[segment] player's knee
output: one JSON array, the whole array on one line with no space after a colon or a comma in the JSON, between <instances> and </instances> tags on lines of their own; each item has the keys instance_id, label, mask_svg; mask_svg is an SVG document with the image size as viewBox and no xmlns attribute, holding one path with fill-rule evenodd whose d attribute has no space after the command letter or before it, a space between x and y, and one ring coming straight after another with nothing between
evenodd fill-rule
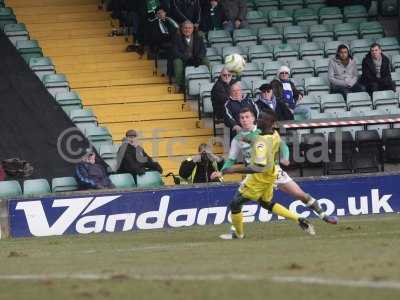
<instances>
[{"instance_id":1,"label":"player's knee","mask_svg":"<svg viewBox=\"0 0 400 300\"><path fill-rule=\"evenodd\" d=\"M242 208L242 204L236 199L234 199L230 204L230 210L232 214L236 214L241 212Z\"/></svg>"},{"instance_id":2,"label":"player's knee","mask_svg":"<svg viewBox=\"0 0 400 300\"><path fill-rule=\"evenodd\" d=\"M271 201L269 202L260 201L261 206L265 209L269 211L272 211L273 208L275 204L276 203Z\"/></svg>"}]
</instances>

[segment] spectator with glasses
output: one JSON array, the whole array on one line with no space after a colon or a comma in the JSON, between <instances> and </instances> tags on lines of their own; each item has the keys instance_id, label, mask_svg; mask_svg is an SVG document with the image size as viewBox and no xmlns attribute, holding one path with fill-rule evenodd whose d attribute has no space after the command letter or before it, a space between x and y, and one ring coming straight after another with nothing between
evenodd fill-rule
<instances>
[{"instance_id":1,"label":"spectator with glasses","mask_svg":"<svg viewBox=\"0 0 400 300\"><path fill-rule=\"evenodd\" d=\"M211 100L213 108L214 115L216 120L223 120L225 113L225 108L224 106L229 97L230 87L232 80L232 73L228 69L224 68L220 71L220 75L214 85L211 91Z\"/></svg>"},{"instance_id":2,"label":"spectator with glasses","mask_svg":"<svg viewBox=\"0 0 400 300\"><path fill-rule=\"evenodd\" d=\"M271 110L275 112L279 121L287 120L291 120L293 116L288 107L288 106L279 99L276 98L273 92L272 84L263 84L259 87L260 93L256 98L255 102L261 112L265 112Z\"/></svg>"}]
</instances>

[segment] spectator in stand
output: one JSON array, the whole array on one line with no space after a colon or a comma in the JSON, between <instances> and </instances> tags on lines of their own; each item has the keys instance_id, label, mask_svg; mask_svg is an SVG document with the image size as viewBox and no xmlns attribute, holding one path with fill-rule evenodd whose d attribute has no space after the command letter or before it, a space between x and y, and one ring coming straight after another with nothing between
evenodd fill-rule
<instances>
[{"instance_id":1,"label":"spectator in stand","mask_svg":"<svg viewBox=\"0 0 400 300\"><path fill-rule=\"evenodd\" d=\"M247 16L247 5L245 0L221 0L221 4L223 13L225 17L223 24L224 29L232 33L234 29L238 29L245 28L247 25L246 14Z\"/></svg>"},{"instance_id":2,"label":"spectator in stand","mask_svg":"<svg viewBox=\"0 0 400 300\"><path fill-rule=\"evenodd\" d=\"M1 161L0 164L0 181L4 181L6 177L6 174L4 170Z\"/></svg>"},{"instance_id":3,"label":"spectator in stand","mask_svg":"<svg viewBox=\"0 0 400 300\"><path fill-rule=\"evenodd\" d=\"M77 180L79 186L81 190L90 189L106 189L115 188L115 187L110 180L107 175L105 167L101 164L96 162L96 154L90 149L88 149L86 154L82 158L81 162L77 164L75 171L75 176Z\"/></svg>"},{"instance_id":4,"label":"spectator in stand","mask_svg":"<svg viewBox=\"0 0 400 300\"><path fill-rule=\"evenodd\" d=\"M358 73L356 61L352 57L347 46L343 44L338 46L336 56L330 59L328 67L328 79L330 83L331 89L331 93L341 93L346 98L347 93L356 92L361 92L366 89L358 82Z\"/></svg>"},{"instance_id":5,"label":"spectator in stand","mask_svg":"<svg viewBox=\"0 0 400 300\"><path fill-rule=\"evenodd\" d=\"M184 21L189 21L193 24L195 29L198 30L201 20L201 9L200 0L171 0L171 9L173 18L181 25Z\"/></svg>"},{"instance_id":6,"label":"spectator in stand","mask_svg":"<svg viewBox=\"0 0 400 300\"><path fill-rule=\"evenodd\" d=\"M143 175L147 171L156 171L162 173L163 171L159 163L152 160L152 159L139 144L138 135L135 130L128 130L126 133L126 137L123 143L119 149L117 157L118 163L118 172L123 173L131 173L136 181L137 175Z\"/></svg>"},{"instance_id":7,"label":"spectator in stand","mask_svg":"<svg viewBox=\"0 0 400 300\"><path fill-rule=\"evenodd\" d=\"M243 95L241 87L241 82L237 81L230 86L230 92L229 97L225 104L225 112L224 121L226 126L230 128L230 137L233 138L236 134L242 130L240 123L240 116L239 116L241 109L245 107L249 107L253 112L257 119L259 111L257 106L249 96Z\"/></svg>"},{"instance_id":8,"label":"spectator in stand","mask_svg":"<svg viewBox=\"0 0 400 300\"><path fill-rule=\"evenodd\" d=\"M188 21L184 21L181 25L180 33L176 35L173 45L172 52L173 64L175 79L179 87L179 91L184 91L184 74L186 66L193 66L197 67L200 65L209 65L208 61L206 57L206 47L204 43L203 38L199 36L197 32L194 32L194 27L192 22Z\"/></svg>"},{"instance_id":9,"label":"spectator in stand","mask_svg":"<svg viewBox=\"0 0 400 300\"><path fill-rule=\"evenodd\" d=\"M287 66L281 66L278 70L277 75L278 79L271 80L271 85L273 89L275 97L279 100L283 102L288 108L290 114L286 114L287 112L285 110L285 119L294 119L294 114L301 116L301 119L307 120L311 118L311 111L308 107L300 106L296 106L303 98L303 94L298 90L293 82L289 80L290 70Z\"/></svg>"},{"instance_id":10,"label":"spectator in stand","mask_svg":"<svg viewBox=\"0 0 400 300\"><path fill-rule=\"evenodd\" d=\"M377 43L373 43L370 48L370 52L366 55L362 62L362 72L361 81L371 95L374 91L391 90L395 91L395 84L392 80L391 75L391 71L390 60L382 52L381 46Z\"/></svg>"},{"instance_id":11,"label":"spectator in stand","mask_svg":"<svg viewBox=\"0 0 400 300\"><path fill-rule=\"evenodd\" d=\"M232 73L228 69L224 68L220 71L220 75L214 85L211 91L211 100L213 108L214 116L216 120L223 120L225 112L225 104L229 97L230 91L230 84L232 81Z\"/></svg>"},{"instance_id":12,"label":"spectator in stand","mask_svg":"<svg viewBox=\"0 0 400 300\"><path fill-rule=\"evenodd\" d=\"M221 169L224 163L224 159L221 157L214 154L209 144L200 144L198 150L199 153L197 155L188 158L182 162L180 167L179 172L180 177L187 181L188 184L197 183L215 182L219 182L222 180L219 178L211 179L211 174Z\"/></svg>"},{"instance_id":13,"label":"spectator in stand","mask_svg":"<svg viewBox=\"0 0 400 300\"><path fill-rule=\"evenodd\" d=\"M218 30L223 29L223 23L225 20L224 13L223 15L222 7L219 2L219 0L204 0L205 2L202 6L202 16L201 20L200 29L203 32L207 33L212 30Z\"/></svg>"},{"instance_id":14,"label":"spectator in stand","mask_svg":"<svg viewBox=\"0 0 400 300\"><path fill-rule=\"evenodd\" d=\"M286 104L280 99L277 99L274 94L273 89L271 84L263 84L259 87L260 93L256 98L255 102L260 112L270 111L271 110L275 112L279 121L288 120L293 120L293 115Z\"/></svg>"}]
</instances>

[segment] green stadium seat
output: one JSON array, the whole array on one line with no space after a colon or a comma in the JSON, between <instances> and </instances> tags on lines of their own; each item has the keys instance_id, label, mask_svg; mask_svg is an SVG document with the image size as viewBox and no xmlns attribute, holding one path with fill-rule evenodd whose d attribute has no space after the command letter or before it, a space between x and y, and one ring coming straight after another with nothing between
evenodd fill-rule
<instances>
[{"instance_id":1,"label":"green stadium seat","mask_svg":"<svg viewBox=\"0 0 400 300\"><path fill-rule=\"evenodd\" d=\"M304 59L305 60L300 60L290 61L289 63L289 67L291 71L291 77L296 78L302 78L313 77L314 75L314 68L313 63L308 60Z\"/></svg>"},{"instance_id":2,"label":"green stadium seat","mask_svg":"<svg viewBox=\"0 0 400 300\"><path fill-rule=\"evenodd\" d=\"M148 171L143 175L138 175L137 178L137 187L140 188L144 188L159 187L164 185L163 181L162 180L161 175L159 172L153 171Z\"/></svg>"},{"instance_id":3,"label":"green stadium seat","mask_svg":"<svg viewBox=\"0 0 400 300\"><path fill-rule=\"evenodd\" d=\"M305 89L304 78L300 77L295 77L293 78L293 77L289 79L295 84L295 85L298 90L303 94L305 94Z\"/></svg>"},{"instance_id":4,"label":"green stadium seat","mask_svg":"<svg viewBox=\"0 0 400 300\"><path fill-rule=\"evenodd\" d=\"M253 62L261 61L265 59L269 59L272 60L273 58L273 50L267 45L252 45L254 46L249 46L248 51L248 56L250 61Z\"/></svg>"},{"instance_id":5,"label":"green stadium seat","mask_svg":"<svg viewBox=\"0 0 400 300\"><path fill-rule=\"evenodd\" d=\"M40 48L39 43L35 40L18 40L16 43L16 47L18 51L27 63L29 63L30 59L33 57L42 57L43 55L42 49Z\"/></svg>"},{"instance_id":6,"label":"green stadium seat","mask_svg":"<svg viewBox=\"0 0 400 300\"><path fill-rule=\"evenodd\" d=\"M297 45L289 44L281 44L279 45L275 45L273 49L274 57L276 60L289 61L293 60L297 60L299 56L298 54L298 50Z\"/></svg>"},{"instance_id":7,"label":"green stadium seat","mask_svg":"<svg viewBox=\"0 0 400 300\"><path fill-rule=\"evenodd\" d=\"M320 59L316 59L314 63L314 66L315 74L318 77L328 78L328 74L329 58L322 58Z\"/></svg>"},{"instance_id":8,"label":"green stadium seat","mask_svg":"<svg viewBox=\"0 0 400 300\"><path fill-rule=\"evenodd\" d=\"M294 11L294 16L293 14L295 24L304 26L305 25L311 25L318 24L319 21L317 13L311 8L301 8L303 9L298 9Z\"/></svg>"},{"instance_id":9,"label":"green stadium seat","mask_svg":"<svg viewBox=\"0 0 400 300\"><path fill-rule=\"evenodd\" d=\"M4 32L5 34L13 44L15 46L17 41L22 40L29 40L29 33L26 28L25 24L21 23L16 23L18 24L8 24L4 25Z\"/></svg>"},{"instance_id":10,"label":"green stadium seat","mask_svg":"<svg viewBox=\"0 0 400 300\"><path fill-rule=\"evenodd\" d=\"M109 176L109 178L116 188L121 189L127 189L136 187L135 181L132 175L132 174L127 173L124 173L120 174L113 174Z\"/></svg>"},{"instance_id":11,"label":"green stadium seat","mask_svg":"<svg viewBox=\"0 0 400 300\"><path fill-rule=\"evenodd\" d=\"M70 92L61 92L56 94L55 99L63 108L65 111L64 107L78 107L75 109L81 109L82 107L81 98L77 92L73 91L68 91ZM68 110L71 111L72 109ZM67 114L70 115L70 113Z\"/></svg>"},{"instance_id":12,"label":"green stadium seat","mask_svg":"<svg viewBox=\"0 0 400 300\"><path fill-rule=\"evenodd\" d=\"M358 25L357 23L344 23L342 24L335 24L334 27L335 38L338 40L343 41L349 41L354 40L359 38Z\"/></svg>"},{"instance_id":13,"label":"green stadium seat","mask_svg":"<svg viewBox=\"0 0 400 300\"><path fill-rule=\"evenodd\" d=\"M350 111L352 111L363 112L372 110L372 103L371 98L368 93L364 92L358 92L356 93L348 93L346 97L347 99L347 104Z\"/></svg>"},{"instance_id":14,"label":"green stadium seat","mask_svg":"<svg viewBox=\"0 0 400 300\"><path fill-rule=\"evenodd\" d=\"M241 79L247 78L248 79L260 79L263 77L263 73L262 69L260 69L258 64L251 62L246 64L244 69L241 73Z\"/></svg>"},{"instance_id":15,"label":"green stadium seat","mask_svg":"<svg viewBox=\"0 0 400 300\"><path fill-rule=\"evenodd\" d=\"M85 132L85 134L89 140L97 150L99 150L102 144L112 144L112 137L110 133L106 127L94 127L92 128L88 128Z\"/></svg>"},{"instance_id":16,"label":"green stadium seat","mask_svg":"<svg viewBox=\"0 0 400 300\"><path fill-rule=\"evenodd\" d=\"M263 66L263 74L265 78L269 76L276 76L278 70L281 66L286 65L284 62L280 61L270 61L272 62L265 63Z\"/></svg>"},{"instance_id":17,"label":"green stadium seat","mask_svg":"<svg viewBox=\"0 0 400 300\"><path fill-rule=\"evenodd\" d=\"M256 45L257 43L257 37L256 32L249 28L244 28L246 29L238 29L234 30L233 35L233 39L234 45L239 46L243 46Z\"/></svg>"},{"instance_id":18,"label":"green stadium seat","mask_svg":"<svg viewBox=\"0 0 400 300\"><path fill-rule=\"evenodd\" d=\"M54 98L57 93L64 92L68 92L70 91L69 84L68 80L64 74L47 74L49 75L45 75L42 77L42 81L44 85L50 94L51 94Z\"/></svg>"},{"instance_id":19,"label":"green stadium seat","mask_svg":"<svg viewBox=\"0 0 400 300\"><path fill-rule=\"evenodd\" d=\"M211 67L211 80L214 81L219 77L221 71L224 67L224 64L213 64Z\"/></svg>"},{"instance_id":20,"label":"green stadium seat","mask_svg":"<svg viewBox=\"0 0 400 300\"><path fill-rule=\"evenodd\" d=\"M355 60L357 66L358 72L362 73L362 62L365 56L365 54L361 53L357 53L353 55L353 59Z\"/></svg>"},{"instance_id":21,"label":"green stadium seat","mask_svg":"<svg viewBox=\"0 0 400 300\"><path fill-rule=\"evenodd\" d=\"M338 46L342 44L346 44L345 42L341 41L327 41L329 42L325 42L325 48L324 46L325 56L327 56L329 58L333 57L336 55Z\"/></svg>"},{"instance_id":22,"label":"green stadium seat","mask_svg":"<svg viewBox=\"0 0 400 300\"><path fill-rule=\"evenodd\" d=\"M10 7L0 7L0 30L3 30L5 25L10 24L16 24L17 22L16 16L15 15L13 11Z\"/></svg>"},{"instance_id":23,"label":"green stadium seat","mask_svg":"<svg viewBox=\"0 0 400 300\"><path fill-rule=\"evenodd\" d=\"M292 25L293 23L293 18L291 12L286 10L270 10L268 16L270 26L273 26L281 28Z\"/></svg>"},{"instance_id":24,"label":"green stadium seat","mask_svg":"<svg viewBox=\"0 0 400 300\"><path fill-rule=\"evenodd\" d=\"M313 95L304 95L302 101L297 105L299 106L303 105L308 107L312 110L314 110L320 112L321 108L320 106L320 102L318 97Z\"/></svg>"},{"instance_id":25,"label":"green stadium seat","mask_svg":"<svg viewBox=\"0 0 400 300\"><path fill-rule=\"evenodd\" d=\"M200 86L200 100L199 104L201 116L208 116L212 115L213 111L213 109L211 99L211 91L214 85L214 83L202 83Z\"/></svg>"},{"instance_id":26,"label":"green stadium seat","mask_svg":"<svg viewBox=\"0 0 400 300\"><path fill-rule=\"evenodd\" d=\"M17 197L22 195L22 190L20 185L18 181L12 180L8 181L0 181L0 199L6 198Z\"/></svg>"},{"instance_id":27,"label":"green stadium seat","mask_svg":"<svg viewBox=\"0 0 400 300\"><path fill-rule=\"evenodd\" d=\"M392 67L395 71L399 70L400 68L400 55L398 54L399 55L394 55L391 57Z\"/></svg>"},{"instance_id":28,"label":"green stadium seat","mask_svg":"<svg viewBox=\"0 0 400 300\"><path fill-rule=\"evenodd\" d=\"M334 39L334 33L332 27L332 25L326 24L319 24L317 25L311 25L309 28L309 36L311 41L316 42L322 42L333 41Z\"/></svg>"},{"instance_id":29,"label":"green stadium seat","mask_svg":"<svg viewBox=\"0 0 400 300\"><path fill-rule=\"evenodd\" d=\"M220 63L222 62L222 58L220 54L219 54L217 49L212 47L208 47L206 50L206 56L210 64L213 63Z\"/></svg>"},{"instance_id":30,"label":"green stadium seat","mask_svg":"<svg viewBox=\"0 0 400 300\"><path fill-rule=\"evenodd\" d=\"M271 46L275 45L280 44L283 42L283 36L279 29L275 27L267 27L263 28L259 28L258 33L258 37L259 41L261 44L265 44Z\"/></svg>"},{"instance_id":31,"label":"green stadium seat","mask_svg":"<svg viewBox=\"0 0 400 300\"><path fill-rule=\"evenodd\" d=\"M75 178L73 177L59 177L57 178L53 178L52 181L52 192L60 192L75 191L79 188Z\"/></svg>"},{"instance_id":32,"label":"green stadium seat","mask_svg":"<svg viewBox=\"0 0 400 300\"><path fill-rule=\"evenodd\" d=\"M210 46L214 47L217 45L220 47L226 46L230 46L234 43L232 43L232 39L230 35L227 31L223 30L213 30L208 32L208 39Z\"/></svg>"},{"instance_id":33,"label":"green stadium seat","mask_svg":"<svg viewBox=\"0 0 400 300\"><path fill-rule=\"evenodd\" d=\"M189 66L185 68L185 79L187 90L187 94L192 97L200 95L199 94L199 84L203 82L210 82L211 78L210 72L207 66L205 65L201 65L197 67L191 66Z\"/></svg>"},{"instance_id":34,"label":"green stadium seat","mask_svg":"<svg viewBox=\"0 0 400 300\"><path fill-rule=\"evenodd\" d=\"M282 10L283 9L289 11L295 11L303 8L303 0L286 0L282 1L282 0L280 2Z\"/></svg>"},{"instance_id":35,"label":"green stadium seat","mask_svg":"<svg viewBox=\"0 0 400 300\"><path fill-rule=\"evenodd\" d=\"M305 88L307 95L314 95L329 94L330 89L328 80L324 78L318 77L307 77L309 78L305 78Z\"/></svg>"},{"instance_id":36,"label":"green stadium seat","mask_svg":"<svg viewBox=\"0 0 400 300\"><path fill-rule=\"evenodd\" d=\"M308 34L306 30L303 26L287 26L283 28L283 33L286 43L299 43L297 44L306 43L308 40Z\"/></svg>"},{"instance_id":37,"label":"green stadium seat","mask_svg":"<svg viewBox=\"0 0 400 300\"><path fill-rule=\"evenodd\" d=\"M4 0L0 0L0 8L4 8L5 6Z\"/></svg>"},{"instance_id":38,"label":"green stadium seat","mask_svg":"<svg viewBox=\"0 0 400 300\"><path fill-rule=\"evenodd\" d=\"M34 73L42 80L42 79L44 75L48 75L55 74L55 68L53 64L53 63L49 57L31 57L29 61L29 66Z\"/></svg>"},{"instance_id":39,"label":"green stadium seat","mask_svg":"<svg viewBox=\"0 0 400 300\"><path fill-rule=\"evenodd\" d=\"M339 7L330 6L328 7L321 7L318 14L319 14L319 19L321 24L338 24L343 22L343 16L341 11Z\"/></svg>"},{"instance_id":40,"label":"green stadium seat","mask_svg":"<svg viewBox=\"0 0 400 300\"><path fill-rule=\"evenodd\" d=\"M258 10L264 13L273 10L278 10L279 8L279 1L277 0L254 0L254 3Z\"/></svg>"},{"instance_id":41,"label":"green stadium seat","mask_svg":"<svg viewBox=\"0 0 400 300\"><path fill-rule=\"evenodd\" d=\"M387 107L396 108L394 107L399 107L399 103L398 100L399 96L395 94L396 93L390 90L386 90L384 91L377 91L373 92L372 99L373 105L376 109L381 108L385 109Z\"/></svg>"},{"instance_id":42,"label":"green stadium seat","mask_svg":"<svg viewBox=\"0 0 400 300\"><path fill-rule=\"evenodd\" d=\"M358 54L360 53L365 55L366 54L370 51L370 47L374 41L374 40L369 38L367 39L357 39L350 41L350 48L352 55Z\"/></svg>"},{"instance_id":43,"label":"green stadium seat","mask_svg":"<svg viewBox=\"0 0 400 300\"><path fill-rule=\"evenodd\" d=\"M345 22L357 22L355 23L366 22L368 19L368 13L366 8L362 5L347 5L349 6L345 6L343 10L343 14Z\"/></svg>"},{"instance_id":44,"label":"green stadium seat","mask_svg":"<svg viewBox=\"0 0 400 300\"><path fill-rule=\"evenodd\" d=\"M325 7L326 5L326 0L304 0L304 3L307 8L312 8L316 11L318 11L321 7Z\"/></svg>"},{"instance_id":45,"label":"green stadium seat","mask_svg":"<svg viewBox=\"0 0 400 300\"><path fill-rule=\"evenodd\" d=\"M359 28L360 37L363 38L381 38L385 36L384 29L381 23L377 21L370 21L368 22L364 22L360 23Z\"/></svg>"},{"instance_id":46,"label":"green stadium seat","mask_svg":"<svg viewBox=\"0 0 400 300\"><path fill-rule=\"evenodd\" d=\"M75 124L80 123L93 123L97 124L97 119L92 110L90 109L75 109L77 110L72 110L69 115L70 118Z\"/></svg>"},{"instance_id":47,"label":"green stadium seat","mask_svg":"<svg viewBox=\"0 0 400 300\"><path fill-rule=\"evenodd\" d=\"M259 26L263 26L263 27L267 26L268 22L268 21L264 16L263 12L262 11L254 10L250 10L252 11L248 11L246 17L248 24L252 26L256 25L257 26L251 28L255 28Z\"/></svg>"},{"instance_id":48,"label":"green stadium seat","mask_svg":"<svg viewBox=\"0 0 400 300\"><path fill-rule=\"evenodd\" d=\"M247 53L248 51L246 47L236 46L228 46L222 48L222 56L224 61L226 57L227 56L231 54L239 54L246 58L247 60Z\"/></svg>"},{"instance_id":49,"label":"green stadium seat","mask_svg":"<svg viewBox=\"0 0 400 300\"><path fill-rule=\"evenodd\" d=\"M338 115L343 112L347 111L347 106L343 96L340 94L326 94L320 96L321 106L323 112L329 112Z\"/></svg>"},{"instance_id":50,"label":"green stadium seat","mask_svg":"<svg viewBox=\"0 0 400 300\"><path fill-rule=\"evenodd\" d=\"M26 196L37 196L51 193L50 185L46 179L31 179L29 180L25 180L23 184L23 195Z\"/></svg>"},{"instance_id":51,"label":"green stadium seat","mask_svg":"<svg viewBox=\"0 0 400 300\"><path fill-rule=\"evenodd\" d=\"M116 158L117 156L118 149L119 145L111 144L113 145L107 144L103 144L105 145L101 145L99 151L99 155L104 159Z\"/></svg>"},{"instance_id":52,"label":"green stadium seat","mask_svg":"<svg viewBox=\"0 0 400 300\"><path fill-rule=\"evenodd\" d=\"M382 38L379 38L375 41L380 44L385 55L390 56L396 55L400 54L400 47L398 39L394 37L386 37Z\"/></svg>"},{"instance_id":53,"label":"green stadium seat","mask_svg":"<svg viewBox=\"0 0 400 300\"><path fill-rule=\"evenodd\" d=\"M391 75L392 80L395 82L396 87L396 91L399 92L400 92L400 72L398 71L396 72L392 72Z\"/></svg>"},{"instance_id":54,"label":"green stadium seat","mask_svg":"<svg viewBox=\"0 0 400 300\"><path fill-rule=\"evenodd\" d=\"M300 58L303 59L315 60L320 59L324 57L324 50L322 45L318 42L308 42L304 43L299 44L299 50Z\"/></svg>"}]
</instances>

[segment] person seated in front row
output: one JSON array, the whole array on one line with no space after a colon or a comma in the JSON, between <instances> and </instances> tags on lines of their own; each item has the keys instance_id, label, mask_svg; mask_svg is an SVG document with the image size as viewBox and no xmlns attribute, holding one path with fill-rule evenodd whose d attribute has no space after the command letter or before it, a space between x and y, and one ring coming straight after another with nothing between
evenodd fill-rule
<instances>
[{"instance_id":1,"label":"person seated in front row","mask_svg":"<svg viewBox=\"0 0 400 300\"><path fill-rule=\"evenodd\" d=\"M260 112L264 112L270 110L275 112L279 121L289 120L293 120L293 115L286 104L282 102L282 100L276 98L273 92L272 84L263 84L259 87L260 93L256 98L255 102Z\"/></svg>"},{"instance_id":2,"label":"person seated in front row","mask_svg":"<svg viewBox=\"0 0 400 300\"><path fill-rule=\"evenodd\" d=\"M105 167L101 164L96 162L96 154L89 148L86 153L82 158L80 162L76 165L75 172L75 177L77 181L79 188L83 190L90 189L110 189L115 187L108 177Z\"/></svg>"},{"instance_id":3,"label":"person seated in front row","mask_svg":"<svg viewBox=\"0 0 400 300\"><path fill-rule=\"evenodd\" d=\"M136 182L137 175L143 175L147 171L156 171L162 174L163 170L159 163L154 161L145 151L139 144L138 135L135 130L128 130L126 133L126 137L123 143L119 149L117 154L118 166L118 173L128 173L132 174Z\"/></svg>"}]
</instances>

